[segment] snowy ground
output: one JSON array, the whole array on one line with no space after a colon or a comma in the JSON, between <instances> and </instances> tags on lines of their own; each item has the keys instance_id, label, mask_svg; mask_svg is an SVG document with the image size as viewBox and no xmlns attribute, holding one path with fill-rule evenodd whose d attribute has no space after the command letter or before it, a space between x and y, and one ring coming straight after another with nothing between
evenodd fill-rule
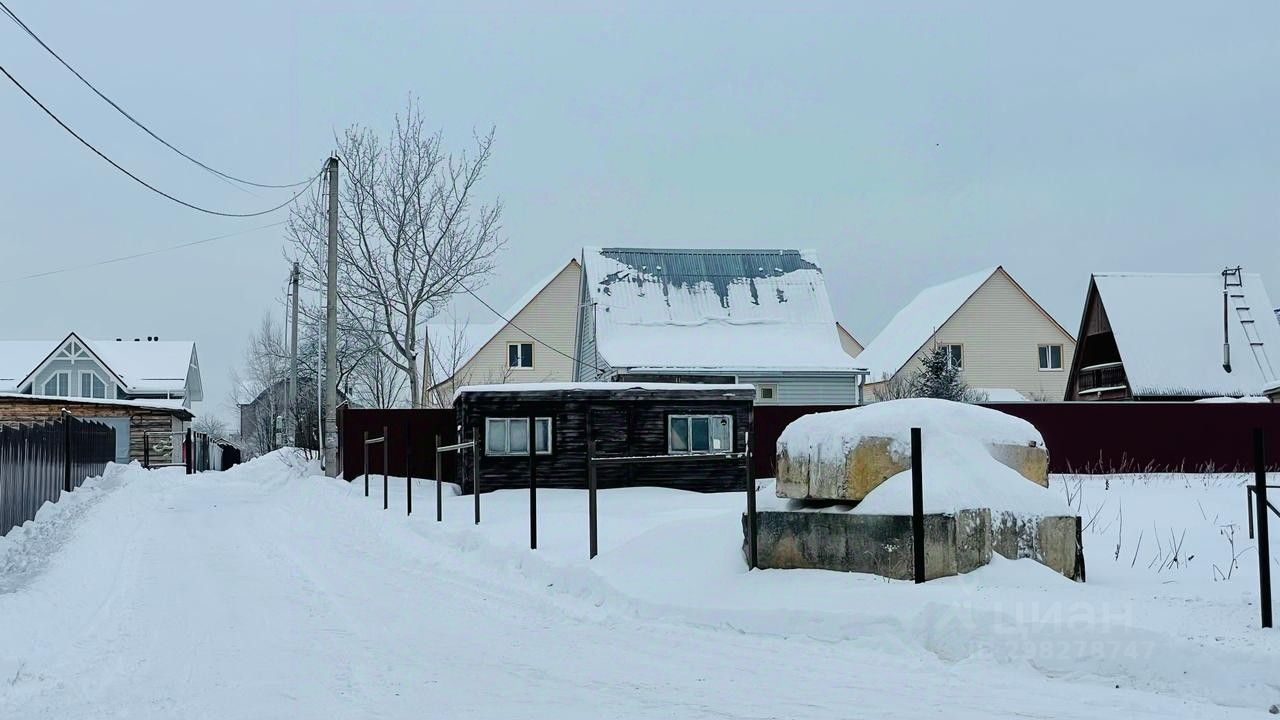
<instances>
[{"instance_id":1,"label":"snowy ground","mask_svg":"<svg viewBox=\"0 0 1280 720\"><path fill-rule=\"evenodd\" d=\"M601 492L600 557L587 563L586 497L577 491L541 491L539 550L528 551L527 492L483 495L483 525L472 525L470 496L446 496L444 524L435 524L432 483L415 481L415 515L404 518L404 482L392 480L391 511L382 511L380 476L365 499L362 485L308 476L306 467L275 455L226 472L187 477L178 469L113 468L0 542L0 718L530 717L567 718L1044 717L1259 717L1280 700L1280 634L1258 630L1256 555L1246 533L1241 478L1225 476L1128 476L1053 479L1085 516L1089 584L1073 584L1028 561L1000 561L976 573L917 586L865 576L813 571L745 571L739 550L742 497L634 489Z\"/></svg>"}]
</instances>

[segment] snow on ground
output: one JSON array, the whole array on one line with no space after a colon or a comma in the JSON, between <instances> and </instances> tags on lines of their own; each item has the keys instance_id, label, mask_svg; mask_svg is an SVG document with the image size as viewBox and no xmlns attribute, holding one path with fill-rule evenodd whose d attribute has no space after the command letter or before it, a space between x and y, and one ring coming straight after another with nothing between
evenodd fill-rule
<instances>
[{"instance_id":1,"label":"snow on ground","mask_svg":"<svg viewBox=\"0 0 1280 720\"><path fill-rule=\"evenodd\" d=\"M1234 476L1133 476L1054 479L1056 489L1085 516L1089 584L1074 584L1029 561L998 561L976 573L917 586L861 575L816 571L746 571L741 555L741 494L702 495L642 487L600 492L600 556L587 562L586 494L563 489L539 492L539 550L528 550L528 492L505 491L482 495L482 525L472 524L472 497L445 494L444 523L435 523L433 483L415 480L414 515L404 517L404 480L390 480L387 512L382 509L381 475L369 487L314 476L314 466L281 452L226 472L184 476L179 469L116 468L0 541L0 717L263 718L290 717L716 717L1066 717L1257 717L1280 698L1280 636L1257 629L1256 556L1244 534L1244 491ZM1241 554L1226 580L1218 576L1233 554ZM1235 523L1234 550L1222 532Z\"/></svg>"}]
</instances>

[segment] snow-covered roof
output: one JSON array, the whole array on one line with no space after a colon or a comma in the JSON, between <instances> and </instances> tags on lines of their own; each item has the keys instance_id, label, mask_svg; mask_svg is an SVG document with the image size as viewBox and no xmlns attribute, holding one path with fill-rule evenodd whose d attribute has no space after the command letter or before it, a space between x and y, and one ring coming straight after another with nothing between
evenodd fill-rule
<instances>
[{"instance_id":1,"label":"snow-covered roof","mask_svg":"<svg viewBox=\"0 0 1280 720\"><path fill-rule=\"evenodd\" d=\"M886 326L858 356L857 362L867 368L870 382L875 382L886 376L893 376L917 354L937 331L1000 267L991 267L923 290L894 316Z\"/></svg>"},{"instance_id":2,"label":"snow-covered roof","mask_svg":"<svg viewBox=\"0 0 1280 720\"><path fill-rule=\"evenodd\" d=\"M82 344L105 365L107 369L123 382L130 393L189 393L189 400L200 401L202 394L194 341L180 341L86 340L73 333L60 340L0 340L0 391L13 391L69 339L73 337Z\"/></svg>"},{"instance_id":3,"label":"snow-covered roof","mask_svg":"<svg viewBox=\"0 0 1280 720\"><path fill-rule=\"evenodd\" d=\"M630 390L653 391L747 392L754 396L756 386L749 384L709 384L687 383L635 382L547 382L543 383L516 383L473 385L460 387L455 391L454 399L465 393L498 392L582 392L599 391L616 392Z\"/></svg>"},{"instance_id":4,"label":"snow-covered roof","mask_svg":"<svg viewBox=\"0 0 1280 720\"><path fill-rule=\"evenodd\" d=\"M1223 276L1219 273L1163 274L1157 273L1100 273L1092 277L1112 330L1132 396L1194 396L1259 395L1270 384L1276 382L1280 363L1280 324L1274 321L1272 305L1260 274L1243 273L1243 286L1230 288L1233 294L1240 294L1252 323L1245 323L1234 308L1228 316L1227 335L1231 350L1232 372L1223 369ZM1252 325L1259 345L1251 346L1245 324Z\"/></svg>"},{"instance_id":5,"label":"snow-covered roof","mask_svg":"<svg viewBox=\"0 0 1280 720\"><path fill-rule=\"evenodd\" d=\"M132 400L74 397L53 396L5 392L0 392L0 400L11 400L60 403L71 405L76 404L103 405L151 409L171 412L187 419L194 417L190 410L185 406L183 400L177 399L150 399Z\"/></svg>"},{"instance_id":6,"label":"snow-covered roof","mask_svg":"<svg viewBox=\"0 0 1280 720\"><path fill-rule=\"evenodd\" d=\"M595 339L600 357L613 368L718 369L852 370L862 366L842 351L823 275L814 251L787 250L703 250L632 248L583 248L584 270L590 300L595 302Z\"/></svg>"}]
</instances>

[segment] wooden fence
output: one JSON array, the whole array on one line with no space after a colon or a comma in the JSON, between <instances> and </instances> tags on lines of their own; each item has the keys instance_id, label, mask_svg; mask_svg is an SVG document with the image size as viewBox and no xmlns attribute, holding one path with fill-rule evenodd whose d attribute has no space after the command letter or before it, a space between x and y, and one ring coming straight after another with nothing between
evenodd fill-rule
<instances>
[{"instance_id":1,"label":"wooden fence","mask_svg":"<svg viewBox=\"0 0 1280 720\"><path fill-rule=\"evenodd\" d=\"M80 486L86 478L101 474L107 463L115 458L115 430L104 424L80 419L65 413L60 420L50 422L0 427L0 536L33 518L44 502L56 502L62 494Z\"/></svg>"}]
</instances>

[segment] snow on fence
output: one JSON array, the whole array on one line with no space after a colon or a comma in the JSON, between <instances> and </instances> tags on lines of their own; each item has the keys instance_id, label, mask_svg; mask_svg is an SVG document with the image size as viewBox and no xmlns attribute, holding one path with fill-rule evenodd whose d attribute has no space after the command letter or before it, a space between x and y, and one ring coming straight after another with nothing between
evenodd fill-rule
<instances>
[{"instance_id":1,"label":"snow on fence","mask_svg":"<svg viewBox=\"0 0 1280 720\"><path fill-rule=\"evenodd\" d=\"M115 430L102 423L80 419L65 411L58 421L0 427L0 536L33 518L44 502L56 502L63 492L69 492L81 485L86 478L102 474L106 464L115 458Z\"/></svg>"}]
</instances>

